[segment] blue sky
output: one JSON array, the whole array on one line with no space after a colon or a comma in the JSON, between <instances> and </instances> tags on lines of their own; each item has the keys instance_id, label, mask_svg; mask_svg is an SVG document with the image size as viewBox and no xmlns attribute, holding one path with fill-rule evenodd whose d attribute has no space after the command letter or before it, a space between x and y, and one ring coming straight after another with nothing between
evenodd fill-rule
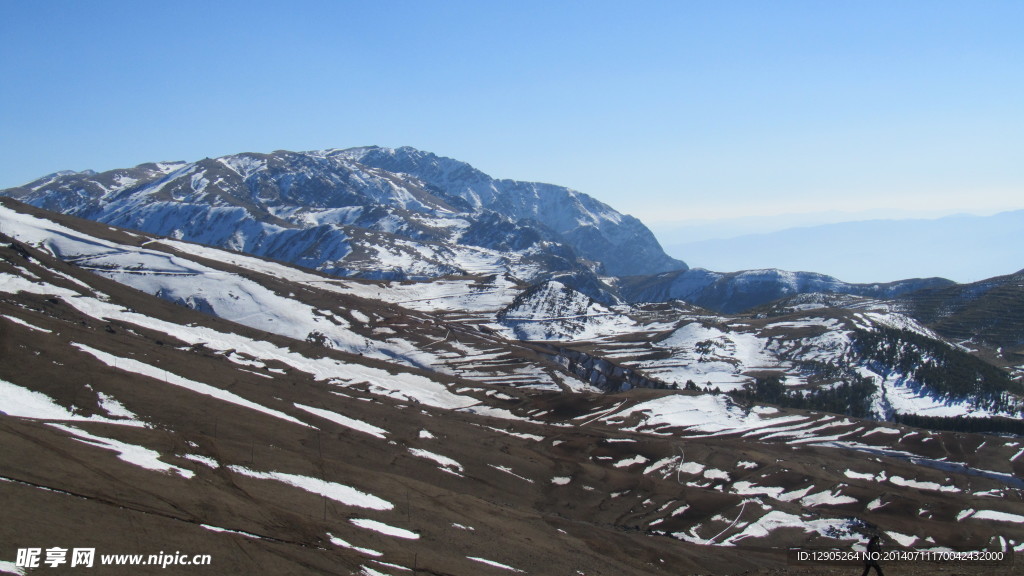
<instances>
[{"instance_id":1,"label":"blue sky","mask_svg":"<svg viewBox=\"0 0 1024 576\"><path fill-rule=\"evenodd\" d=\"M1024 2L863 1L853 2L722 1L620 2L359 1L77 2L0 0L0 187L15 186L59 169L109 169L160 160L193 160L245 151L302 150L363 145L412 146L463 160L496 177L549 182L578 189L648 222L834 211L915 215L1024 209Z\"/></svg>"}]
</instances>

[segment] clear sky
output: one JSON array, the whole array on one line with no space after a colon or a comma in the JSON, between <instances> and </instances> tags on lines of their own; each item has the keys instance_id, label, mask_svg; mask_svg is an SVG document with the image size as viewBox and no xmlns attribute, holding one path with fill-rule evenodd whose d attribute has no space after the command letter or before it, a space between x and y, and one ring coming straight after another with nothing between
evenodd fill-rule
<instances>
[{"instance_id":1,"label":"clear sky","mask_svg":"<svg viewBox=\"0 0 1024 576\"><path fill-rule=\"evenodd\" d=\"M496 177L549 182L578 189L648 222L825 211L980 212L1024 208L1024 1L666 1L305 1L106 1L0 0L0 188L17 185L58 170L109 169L162 160L192 160L246 151L303 150L364 145L411 146L463 160Z\"/></svg>"}]
</instances>

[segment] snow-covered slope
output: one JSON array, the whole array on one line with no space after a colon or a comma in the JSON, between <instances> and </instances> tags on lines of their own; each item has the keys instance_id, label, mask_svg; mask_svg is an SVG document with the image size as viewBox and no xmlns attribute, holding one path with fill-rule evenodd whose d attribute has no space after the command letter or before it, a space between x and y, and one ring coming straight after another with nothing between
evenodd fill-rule
<instances>
[{"instance_id":1,"label":"snow-covered slope","mask_svg":"<svg viewBox=\"0 0 1024 576\"><path fill-rule=\"evenodd\" d=\"M5 232L19 242L39 248L63 260L132 288L251 328L335 350L481 382L529 386L557 390L567 384L571 389L586 388L556 363L526 361L516 356L515 345L468 327L451 327L401 306L415 284L398 284L395 290L379 284L336 279L283 265L195 244L104 231L116 239L79 231L40 215L34 215L0 205L0 217L5 223ZM488 363L478 362L483 356L492 358ZM413 324L416 330L403 330Z\"/></svg>"},{"instance_id":2,"label":"snow-covered slope","mask_svg":"<svg viewBox=\"0 0 1024 576\"><path fill-rule=\"evenodd\" d=\"M572 340L593 338L608 333L617 333L632 326L633 322L581 293L557 281L550 281L532 287L518 295L512 303L497 314L499 324L511 338L526 340Z\"/></svg>"},{"instance_id":3,"label":"snow-covered slope","mask_svg":"<svg viewBox=\"0 0 1024 576\"><path fill-rule=\"evenodd\" d=\"M837 296L802 296L776 306L764 318L712 316L698 310L623 305L607 306L555 280L527 287L508 275L424 282L380 284L335 280L246 256L173 240L132 237L130 243L107 240L10 207L0 207L6 231L19 241L44 249L61 259L147 293L254 328L346 352L486 382L529 382L536 387L579 389L580 383L569 383L556 367L516 366L514 358L496 351L494 340L481 337L481 327L513 339L570 343L595 357L606 358L668 385L735 391L742 389L767 374L779 376L791 394L804 394L846 382L871 380L873 387L865 413L884 421L902 413L930 416L1016 416L1020 401L998 394L1010 381L999 383L999 372L951 345L913 319L893 312L894 304ZM475 349L452 335L452 328L438 325L413 340L396 336L387 317L411 314L412 308L477 327ZM936 388L928 367L969 361L977 366L979 382L993 381L994 390ZM377 302L363 311L310 304L268 282L265 278L280 278L331 294ZM898 354L881 354L878 346L903 350ZM386 302L399 307L368 312ZM480 368L479 357L494 358ZM471 352L479 361L465 360Z\"/></svg>"},{"instance_id":4,"label":"snow-covered slope","mask_svg":"<svg viewBox=\"0 0 1024 576\"><path fill-rule=\"evenodd\" d=\"M754 391L759 380L779 381L779 389L771 401L814 407L886 421L905 416L935 417L1016 418L1024 411L1024 389L1020 380L961 345L947 341L915 319L895 311L900 304L838 294L805 294L780 303L756 315L719 315L686 305L656 304L603 306L563 285L553 282L527 290L497 314L500 327L509 335L520 339L553 341L634 371L664 385L706 391L735 392Z\"/></svg>"}]
</instances>

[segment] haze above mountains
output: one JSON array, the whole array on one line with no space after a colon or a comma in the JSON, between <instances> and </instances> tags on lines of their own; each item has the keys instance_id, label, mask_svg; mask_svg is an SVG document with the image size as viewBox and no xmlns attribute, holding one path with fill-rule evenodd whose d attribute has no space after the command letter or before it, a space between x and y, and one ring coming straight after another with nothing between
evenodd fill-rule
<instances>
[{"instance_id":1,"label":"haze above mountains","mask_svg":"<svg viewBox=\"0 0 1024 576\"><path fill-rule=\"evenodd\" d=\"M887 282L907 278L939 276L963 283L1012 273L1024 266L1024 245L1019 241L1024 225L1024 211L1009 211L991 215L956 214L936 218L880 217L858 219L855 215L827 214L789 217L765 218L763 223L752 219L657 224L652 227L668 254L686 259L692 266L721 271L736 271L763 267L797 271L815 271L853 283ZM827 223L809 224L815 220Z\"/></svg>"}]
</instances>

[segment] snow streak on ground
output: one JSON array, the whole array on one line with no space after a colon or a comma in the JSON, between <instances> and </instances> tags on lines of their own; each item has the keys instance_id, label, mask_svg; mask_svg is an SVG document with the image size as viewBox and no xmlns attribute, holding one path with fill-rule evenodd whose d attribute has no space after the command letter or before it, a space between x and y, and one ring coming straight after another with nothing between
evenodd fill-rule
<instances>
[{"instance_id":1,"label":"snow streak on ground","mask_svg":"<svg viewBox=\"0 0 1024 576\"><path fill-rule=\"evenodd\" d=\"M810 519L773 509L745 527L742 531L723 540L720 545L733 546L748 538L755 538L768 536L774 531L785 528L794 528L828 537L853 541L862 539L862 535L855 531L856 527L855 521L851 519Z\"/></svg>"},{"instance_id":2,"label":"snow streak on ground","mask_svg":"<svg viewBox=\"0 0 1024 576\"><path fill-rule=\"evenodd\" d=\"M980 510L966 516L966 517L981 520L988 520L1001 522L1024 523L1024 516L1016 514L1009 513L992 510Z\"/></svg>"},{"instance_id":3,"label":"snow streak on ground","mask_svg":"<svg viewBox=\"0 0 1024 576\"><path fill-rule=\"evenodd\" d=\"M51 331L46 329L41 328L33 325L18 318L7 315L0 315L0 317L20 325L27 328L40 332L47 333L51 333Z\"/></svg>"},{"instance_id":4,"label":"snow streak on ground","mask_svg":"<svg viewBox=\"0 0 1024 576\"><path fill-rule=\"evenodd\" d=\"M296 487L311 493L317 494L349 506L369 509L386 511L394 508L393 504L383 499L356 489L349 486L306 476L279 472L257 472L241 466L231 465L229 469L234 472L251 478L273 480Z\"/></svg>"},{"instance_id":5,"label":"snow streak on ground","mask_svg":"<svg viewBox=\"0 0 1024 576\"><path fill-rule=\"evenodd\" d=\"M525 571L514 568L510 566L493 561L477 557L467 557L467 558L476 562L482 563L486 565L505 570L517 573L523 573Z\"/></svg>"},{"instance_id":6,"label":"snow streak on ground","mask_svg":"<svg viewBox=\"0 0 1024 576\"><path fill-rule=\"evenodd\" d=\"M405 529L400 528L377 521L369 519L363 519L355 518L350 520L351 523L361 528L377 532L389 536L405 539L419 539L419 534Z\"/></svg>"},{"instance_id":7,"label":"snow streak on ground","mask_svg":"<svg viewBox=\"0 0 1024 576\"><path fill-rule=\"evenodd\" d=\"M294 406L305 411L345 427L362 432L381 439L386 439L387 431L378 427L359 420L350 418L337 413L326 410L298 404L294 404Z\"/></svg>"},{"instance_id":8,"label":"snow streak on ground","mask_svg":"<svg viewBox=\"0 0 1024 576\"><path fill-rule=\"evenodd\" d=\"M168 371L129 358L119 357L94 349L85 345L76 343L72 345L93 356L105 364L114 368L146 376L173 385L188 389L194 392L232 403L247 408L293 423L308 427L309 425L288 415L247 400L228 391L182 377Z\"/></svg>"},{"instance_id":9,"label":"snow streak on ground","mask_svg":"<svg viewBox=\"0 0 1024 576\"><path fill-rule=\"evenodd\" d=\"M11 416L43 420L62 421L74 421L97 422L140 427L146 424L133 417L129 418L124 418L119 414L108 412L111 417L105 417L96 415L86 416L74 413L70 410L58 404L51 398L42 393L31 390L0 379L0 412Z\"/></svg>"},{"instance_id":10,"label":"snow streak on ground","mask_svg":"<svg viewBox=\"0 0 1024 576\"><path fill-rule=\"evenodd\" d=\"M439 469L456 475L460 475L464 468L460 463L452 459L426 450L415 448L409 448L409 452L414 456L430 460L438 464Z\"/></svg>"},{"instance_id":11,"label":"snow streak on ground","mask_svg":"<svg viewBox=\"0 0 1024 576\"><path fill-rule=\"evenodd\" d=\"M329 533L327 535L332 544L342 547L354 550L368 556L379 557L383 556L383 553L370 549L355 546L340 538L336 537Z\"/></svg>"},{"instance_id":12,"label":"snow streak on ground","mask_svg":"<svg viewBox=\"0 0 1024 576\"><path fill-rule=\"evenodd\" d=\"M276 294L256 282L231 273L222 271L161 251L123 245L87 236L53 222L29 216L0 207L0 215L17 224L11 234L21 241L42 247L59 258L131 287L258 329L305 341L310 335L321 334L331 347L393 362L416 354L417 362L429 364L436 362L430 354L411 345L370 339L353 331L346 320L336 315L326 315L292 298ZM218 250L164 240L160 242L187 253L217 260L226 259L240 265L251 266L253 270L289 278L297 277L299 281L325 283L324 277Z\"/></svg>"},{"instance_id":13,"label":"snow streak on ground","mask_svg":"<svg viewBox=\"0 0 1024 576\"><path fill-rule=\"evenodd\" d=\"M159 452L140 446L94 435L74 427L58 424L49 424L54 427L69 433L78 441L118 453L118 458L131 464L151 470L163 472L173 472L187 479L194 477L194 472L161 461Z\"/></svg>"},{"instance_id":14,"label":"snow streak on ground","mask_svg":"<svg viewBox=\"0 0 1024 576\"><path fill-rule=\"evenodd\" d=\"M685 428L695 432L713 433L718 432L736 432L763 427L769 425L776 425L806 419L800 416L787 416L768 419L761 417L774 413L776 409L759 407L748 412L734 403L724 395L671 395L638 404L617 412L601 417L603 421L611 423L624 423L633 415L642 416L639 424L622 428L628 430L656 430L661 427Z\"/></svg>"},{"instance_id":15,"label":"snow streak on ground","mask_svg":"<svg viewBox=\"0 0 1024 576\"><path fill-rule=\"evenodd\" d=\"M230 352L266 362L276 361L313 376L317 380L329 381L337 386L366 385L372 393L447 409L464 409L497 417L517 419L506 410L481 405L478 400L450 392L444 384L420 375L405 373L395 373L359 364L351 364L328 358L310 358L267 342L199 326L176 324L129 311L107 302L105 297L88 297L62 287L31 282L9 274L0 274L0 291L15 293L21 291L58 297L85 315L104 321L117 320L160 332L176 338L190 345L200 345L225 354ZM162 381L165 374L163 370L125 358L124 366ZM183 379L172 379L168 373L168 383L205 390L207 385ZM114 358L96 350L100 354L97 358L109 360L109 365L114 365ZM225 392L211 387L210 395L220 394ZM238 356L226 356L234 361ZM282 414L284 420L292 417ZM123 366L118 358L117 365Z\"/></svg>"}]
</instances>

